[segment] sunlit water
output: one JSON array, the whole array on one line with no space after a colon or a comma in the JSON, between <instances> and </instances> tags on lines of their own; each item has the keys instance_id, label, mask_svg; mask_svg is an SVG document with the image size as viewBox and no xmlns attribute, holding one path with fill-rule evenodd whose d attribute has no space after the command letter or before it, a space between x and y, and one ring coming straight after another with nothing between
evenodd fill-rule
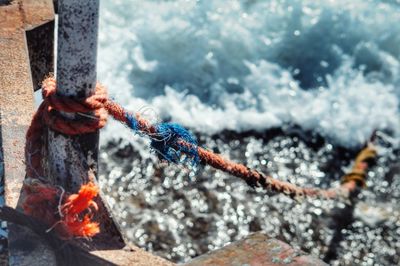
<instances>
[{"instance_id":1,"label":"sunlit water","mask_svg":"<svg viewBox=\"0 0 400 266\"><path fill-rule=\"evenodd\" d=\"M140 150L147 149L147 145L137 138L135 147L126 142L118 143L108 143L101 154L101 182L115 213L119 218L130 240L139 245L162 256L175 261L182 261L242 238L254 231L262 230L272 237L277 237L308 252L324 258L328 252L335 229L341 221L349 218L346 213L336 217L333 213L343 213L333 208L344 208L346 203L319 199L294 201L283 195L275 195L251 189L241 180L214 170L209 167L200 167L196 174L189 170L181 167L161 165L154 155L141 155ZM355 218L343 232L343 238L334 254L339 255L331 263L338 265L351 265L363 262L367 265L394 265L400 262L399 258L400 212L398 205L400 194L400 182L398 158L399 152L395 152L390 148L381 149L381 155L376 166L371 169L368 176L368 188L361 193L354 212ZM326 187L339 185L340 177L348 167L354 153L335 148L329 143L312 144L295 137L278 136L246 137L228 134L222 137L203 139L204 145L221 153L228 158L246 163L249 166L300 185Z\"/></svg>"},{"instance_id":2,"label":"sunlit water","mask_svg":"<svg viewBox=\"0 0 400 266\"><path fill-rule=\"evenodd\" d=\"M400 263L400 210L397 205L400 195L399 137L400 133L399 103L400 67L400 5L395 1L189 1L121 1L101 1L99 63L99 80L106 84L112 97L132 111L139 111L154 121L177 121L197 133L202 145L248 166L303 186L331 187L339 185L340 176L348 169L357 151L368 139L374 130L378 130L380 143L378 163L369 171L367 187L360 195L354 210L354 220L346 212L346 203L321 200L294 201L283 196L250 189L241 180L203 166L196 171L179 166L162 164L150 150L147 141L114 122L102 132L101 182L116 215L131 241L166 258L180 262L244 237L253 231L261 230L337 265L395 265Z\"/></svg>"}]
</instances>

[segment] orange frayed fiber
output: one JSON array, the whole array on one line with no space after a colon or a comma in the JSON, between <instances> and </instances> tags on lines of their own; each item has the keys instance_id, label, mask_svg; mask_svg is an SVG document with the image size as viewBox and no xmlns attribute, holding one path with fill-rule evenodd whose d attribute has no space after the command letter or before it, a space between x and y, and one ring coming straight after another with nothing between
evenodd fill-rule
<instances>
[{"instance_id":1,"label":"orange frayed fiber","mask_svg":"<svg viewBox=\"0 0 400 266\"><path fill-rule=\"evenodd\" d=\"M91 182L87 183L89 184L83 185L82 185L78 193L79 194L76 194L70 195L61 209L63 213L63 214L72 215L76 215L89 208L92 207L97 211L98 210L98 206L97 205L93 200L93 198L97 196L99 192L99 190L95 184Z\"/></svg>"},{"instance_id":2,"label":"orange frayed fiber","mask_svg":"<svg viewBox=\"0 0 400 266\"><path fill-rule=\"evenodd\" d=\"M92 221L94 212L98 210L97 205L93 199L98 195L98 188L94 183L90 182L88 184L82 185L78 193L69 195L60 188L41 183L36 179L27 179L24 183L24 191L26 195L23 205L24 212L29 215L46 222L50 226L50 230L56 230L62 238L68 239L74 237L84 237L88 238L93 236L100 232L99 223Z\"/></svg>"},{"instance_id":3,"label":"orange frayed fiber","mask_svg":"<svg viewBox=\"0 0 400 266\"><path fill-rule=\"evenodd\" d=\"M100 232L99 224L96 222L92 222L91 220L93 216L93 210L98 212L98 207L93 199L98 195L99 191L98 187L92 182L82 185L78 193L68 196L65 202L61 207L62 220L68 234L74 236L91 237ZM82 218L82 213L86 212L83 216Z\"/></svg>"}]
</instances>

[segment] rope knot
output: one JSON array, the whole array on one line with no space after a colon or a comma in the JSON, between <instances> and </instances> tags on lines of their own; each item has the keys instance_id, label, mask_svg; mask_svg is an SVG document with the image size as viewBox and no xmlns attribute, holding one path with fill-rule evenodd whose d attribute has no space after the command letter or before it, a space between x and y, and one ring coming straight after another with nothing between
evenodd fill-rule
<instances>
[{"instance_id":1,"label":"rope knot","mask_svg":"<svg viewBox=\"0 0 400 266\"><path fill-rule=\"evenodd\" d=\"M68 135L76 135L90 133L102 128L106 124L108 113L105 109L104 106L108 99L107 93L104 87L98 83L94 94L87 97L82 100L75 99L57 95L56 90L56 80L51 77L44 80L42 84L43 108L43 118L45 122L52 130ZM59 112L72 113L79 115L79 119L71 119L64 116Z\"/></svg>"}]
</instances>

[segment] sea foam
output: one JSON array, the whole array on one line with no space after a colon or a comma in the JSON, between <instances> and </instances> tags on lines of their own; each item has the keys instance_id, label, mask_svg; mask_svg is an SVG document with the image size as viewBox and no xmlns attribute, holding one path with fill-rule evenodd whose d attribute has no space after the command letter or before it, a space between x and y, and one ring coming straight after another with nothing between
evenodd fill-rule
<instances>
[{"instance_id":1,"label":"sea foam","mask_svg":"<svg viewBox=\"0 0 400 266\"><path fill-rule=\"evenodd\" d=\"M386 131L398 141L400 133L399 103L400 39L400 7L396 2L384 1L235 1L102 1L100 18L99 79L108 87L112 97L132 111L140 111L145 105L158 113L160 119L172 120L201 133L214 134L226 129L241 132L251 130L262 131L271 128L295 125L318 133L337 144L353 147L364 143L376 129ZM106 138L120 136L122 131L112 125L106 129Z\"/></svg>"}]
</instances>

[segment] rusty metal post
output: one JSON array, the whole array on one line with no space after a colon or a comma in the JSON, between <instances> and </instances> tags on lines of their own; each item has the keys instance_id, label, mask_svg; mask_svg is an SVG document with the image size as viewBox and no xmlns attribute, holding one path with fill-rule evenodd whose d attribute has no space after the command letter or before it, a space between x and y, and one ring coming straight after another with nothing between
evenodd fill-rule
<instances>
[{"instance_id":1,"label":"rusty metal post","mask_svg":"<svg viewBox=\"0 0 400 266\"><path fill-rule=\"evenodd\" d=\"M59 15L58 24L57 69L56 73L57 79L57 94L78 99L82 99L94 92L96 83L96 70L99 2L99 0L64 0L58 2L58 11ZM54 183L61 185L68 191L76 191L82 183L87 183L88 172L97 173L98 138L99 138L98 132L73 137L60 134L50 130L48 151L49 159L49 175ZM68 114L63 114L74 120L74 115ZM83 116L78 119L92 119Z\"/></svg>"},{"instance_id":2,"label":"rusty metal post","mask_svg":"<svg viewBox=\"0 0 400 266\"><path fill-rule=\"evenodd\" d=\"M96 71L99 0L64 0L58 2L58 19L57 68L56 72L57 88L56 93L61 96L81 100L94 93L96 84ZM68 192L76 193L81 185L88 182L90 176L97 176L97 165L99 132L70 136L49 130L47 148L48 163L46 175L53 184L62 186ZM125 242L116 222L115 222L107 205L103 200L101 194L96 200L99 209L94 219L101 222L101 233L96 236L92 243L94 249L107 248L119 249L125 246ZM96 118L90 114L81 114L61 113L69 119L78 119L84 122Z\"/></svg>"}]
</instances>

